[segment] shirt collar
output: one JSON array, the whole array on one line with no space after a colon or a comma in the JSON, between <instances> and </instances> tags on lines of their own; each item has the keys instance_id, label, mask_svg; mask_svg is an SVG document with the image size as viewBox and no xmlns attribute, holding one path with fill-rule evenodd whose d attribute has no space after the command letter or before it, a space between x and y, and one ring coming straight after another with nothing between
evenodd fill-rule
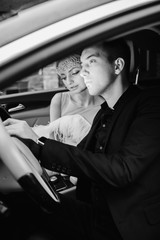
<instances>
[{"instance_id":1,"label":"shirt collar","mask_svg":"<svg viewBox=\"0 0 160 240\"><path fill-rule=\"evenodd\" d=\"M134 88L135 90L135 86L131 85L130 85L124 93L122 94L113 107L112 111L113 110L117 109L117 108L125 96L129 94L133 91ZM106 110L108 107L109 109L109 107L106 101L105 102L101 104L101 108L104 110Z\"/></svg>"}]
</instances>

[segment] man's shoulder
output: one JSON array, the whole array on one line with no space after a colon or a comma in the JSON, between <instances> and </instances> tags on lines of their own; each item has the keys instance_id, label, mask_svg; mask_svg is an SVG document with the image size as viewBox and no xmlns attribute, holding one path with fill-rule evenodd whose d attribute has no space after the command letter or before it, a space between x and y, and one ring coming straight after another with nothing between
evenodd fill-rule
<instances>
[{"instance_id":1,"label":"man's shoulder","mask_svg":"<svg viewBox=\"0 0 160 240\"><path fill-rule=\"evenodd\" d=\"M147 97L147 96L150 97L151 96L160 97L160 86L154 86L150 87L140 87L141 93L142 96Z\"/></svg>"},{"instance_id":2,"label":"man's shoulder","mask_svg":"<svg viewBox=\"0 0 160 240\"><path fill-rule=\"evenodd\" d=\"M138 105L142 107L148 108L154 110L158 113L160 112L160 87L158 86L154 86L156 87L152 87L142 88L139 95L138 100Z\"/></svg>"}]
</instances>

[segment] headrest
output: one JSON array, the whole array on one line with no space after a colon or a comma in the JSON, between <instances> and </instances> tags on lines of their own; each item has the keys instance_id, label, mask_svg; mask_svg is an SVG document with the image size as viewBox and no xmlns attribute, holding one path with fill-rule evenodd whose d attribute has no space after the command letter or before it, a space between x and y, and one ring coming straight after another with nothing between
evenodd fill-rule
<instances>
[{"instance_id":1,"label":"headrest","mask_svg":"<svg viewBox=\"0 0 160 240\"><path fill-rule=\"evenodd\" d=\"M136 77L139 70L139 53L138 49L135 44L132 40L127 40L127 43L130 49L130 82L135 83L136 81Z\"/></svg>"},{"instance_id":2,"label":"headrest","mask_svg":"<svg viewBox=\"0 0 160 240\"><path fill-rule=\"evenodd\" d=\"M136 75L139 73L138 80L139 82L142 81L149 79L155 79L160 78L160 35L156 32L153 30L149 30L145 29L147 30L142 30L129 36L127 39L127 42L130 48L131 55L130 70L131 82L137 83Z\"/></svg>"}]
</instances>

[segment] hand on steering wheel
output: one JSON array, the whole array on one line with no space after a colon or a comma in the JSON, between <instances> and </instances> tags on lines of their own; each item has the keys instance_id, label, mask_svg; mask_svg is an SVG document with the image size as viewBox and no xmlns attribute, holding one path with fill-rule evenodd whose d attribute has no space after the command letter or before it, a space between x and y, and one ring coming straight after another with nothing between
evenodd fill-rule
<instances>
[{"instance_id":1,"label":"hand on steering wheel","mask_svg":"<svg viewBox=\"0 0 160 240\"><path fill-rule=\"evenodd\" d=\"M19 138L12 137L8 134L0 118L0 157L3 162L7 167L13 176L22 187L41 207L47 211L52 211L53 204L60 202L59 196L57 192L53 189L52 189L47 180L43 174L43 170L39 163L27 146L18 139Z\"/></svg>"}]
</instances>

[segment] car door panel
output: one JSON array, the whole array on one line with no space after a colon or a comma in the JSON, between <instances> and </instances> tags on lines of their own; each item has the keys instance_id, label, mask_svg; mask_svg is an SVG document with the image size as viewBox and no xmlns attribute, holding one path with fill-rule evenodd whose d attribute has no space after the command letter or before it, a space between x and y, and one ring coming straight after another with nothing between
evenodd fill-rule
<instances>
[{"instance_id":1,"label":"car door panel","mask_svg":"<svg viewBox=\"0 0 160 240\"><path fill-rule=\"evenodd\" d=\"M26 120L31 127L35 125L44 125L48 124L49 120L49 110L51 98L58 92L61 90L55 90L53 91L48 91L46 95L46 91L37 93L38 92L32 93L34 92L30 93L29 92L24 94L16 94L8 95L0 97L0 105L4 107L8 111L9 115L13 118L24 120Z\"/></svg>"},{"instance_id":2,"label":"car door panel","mask_svg":"<svg viewBox=\"0 0 160 240\"><path fill-rule=\"evenodd\" d=\"M26 120L28 124L32 127L36 125L44 125L48 124L49 120L49 106L41 108L28 110L22 112L18 112L14 113L11 115L12 117L17 119Z\"/></svg>"}]
</instances>

